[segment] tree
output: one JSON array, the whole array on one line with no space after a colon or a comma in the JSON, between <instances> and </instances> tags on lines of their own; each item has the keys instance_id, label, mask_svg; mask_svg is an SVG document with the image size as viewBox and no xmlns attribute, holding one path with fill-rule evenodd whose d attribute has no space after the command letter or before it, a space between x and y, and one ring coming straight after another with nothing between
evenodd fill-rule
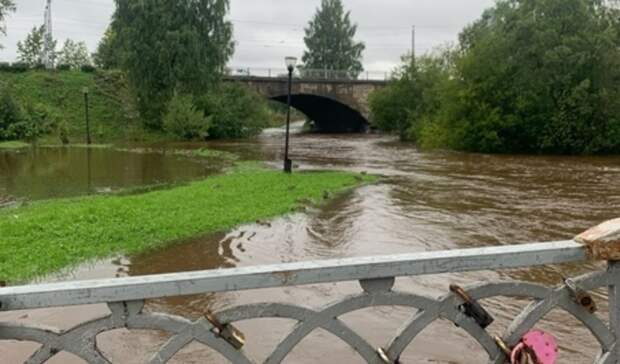
<instances>
[{"instance_id":1,"label":"tree","mask_svg":"<svg viewBox=\"0 0 620 364\"><path fill-rule=\"evenodd\" d=\"M68 38L65 42L63 47L59 53L59 57L58 62L60 64L66 65L75 70L79 69L83 66L92 64L86 44L83 42L75 42Z\"/></svg>"},{"instance_id":2,"label":"tree","mask_svg":"<svg viewBox=\"0 0 620 364\"><path fill-rule=\"evenodd\" d=\"M168 104L166 112L163 118L163 127L165 131L182 139L190 140L195 139L205 139L209 136L208 132L210 120L205 116L203 111L196 108L191 95L181 95L175 94Z\"/></svg>"},{"instance_id":3,"label":"tree","mask_svg":"<svg viewBox=\"0 0 620 364\"><path fill-rule=\"evenodd\" d=\"M365 44L354 40L357 29L357 25L351 23L350 12L345 12L341 0L322 0L321 6L305 30L304 40L306 47L302 59L304 69L312 69L346 71L346 75L352 78L357 77L363 70L362 61L362 54L365 48Z\"/></svg>"},{"instance_id":4,"label":"tree","mask_svg":"<svg viewBox=\"0 0 620 364\"><path fill-rule=\"evenodd\" d=\"M245 138L257 135L269 124L270 115L267 104L264 98L242 85L225 83L219 85L200 97L196 101L196 106L209 118L209 137L216 139L226 139Z\"/></svg>"},{"instance_id":5,"label":"tree","mask_svg":"<svg viewBox=\"0 0 620 364\"><path fill-rule=\"evenodd\" d=\"M202 94L218 80L233 52L232 33L232 24L225 19L229 8L229 0L134 1L130 0L116 0L117 8L112 20L112 30L116 35L118 44L122 53L121 66L127 72L129 80L137 95L141 115L150 127L160 128L162 115L175 90L183 94Z\"/></svg>"},{"instance_id":6,"label":"tree","mask_svg":"<svg viewBox=\"0 0 620 364\"><path fill-rule=\"evenodd\" d=\"M23 42L21 41L17 43L18 60L32 67L39 66L43 64L42 56L45 44L45 29L43 25L39 27L34 27ZM56 40L51 40L52 60L54 61L56 57Z\"/></svg>"},{"instance_id":7,"label":"tree","mask_svg":"<svg viewBox=\"0 0 620 364\"><path fill-rule=\"evenodd\" d=\"M397 133L404 139L418 140L417 132L420 126L429 115L434 115L440 110L442 89L443 85L449 81L448 70L450 66L450 50L440 50L437 54L427 55L417 58L414 63L410 56L403 58L403 64L396 73L397 77L386 87L371 93L369 100L373 118L373 124L380 130Z\"/></svg>"},{"instance_id":8,"label":"tree","mask_svg":"<svg viewBox=\"0 0 620 364\"><path fill-rule=\"evenodd\" d=\"M461 34L461 54L456 61L460 99L463 104L451 118L464 137L459 142L462 149L492 152L542 152L572 154L620 151L620 47L620 14L604 0L501 0L480 19Z\"/></svg>"},{"instance_id":9,"label":"tree","mask_svg":"<svg viewBox=\"0 0 620 364\"><path fill-rule=\"evenodd\" d=\"M6 35L6 28L4 23L8 13L15 11L15 6L12 0L0 0L0 35ZM0 49L4 48L3 47L0 43Z\"/></svg>"},{"instance_id":10,"label":"tree","mask_svg":"<svg viewBox=\"0 0 620 364\"><path fill-rule=\"evenodd\" d=\"M96 66L102 69L116 69L120 67L121 63L121 57L122 55L120 47L117 40L118 39L115 31L110 27L109 27L100 41L96 53L93 54L93 60Z\"/></svg>"},{"instance_id":11,"label":"tree","mask_svg":"<svg viewBox=\"0 0 620 364\"><path fill-rule=\"evenodd\" d=\"M422 146L448 148L491 153L538 153L571 154L620 153L620 11L612 2L604 0L498 0L480 19L463 30L459 38L459 45L443 58L435 56L433 62L416 62L415 83L421 94L413 98L406 95L416 95L406 88L390 87L391 95L375 96L373 114L377 115L380 126L385 120L402 122L403 114L407 114L407 134ZM400 113L388 109L392 106L397 107ZM405 99L404 106L399 106L399 99ZM410 77L407 72L400 81Z\"/></svg>"}]
</instances>

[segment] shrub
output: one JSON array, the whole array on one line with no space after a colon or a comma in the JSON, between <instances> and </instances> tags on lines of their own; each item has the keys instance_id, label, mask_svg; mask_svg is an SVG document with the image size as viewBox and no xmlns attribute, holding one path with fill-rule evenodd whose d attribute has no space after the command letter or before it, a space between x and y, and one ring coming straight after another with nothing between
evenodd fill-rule
<instances>
[{"instance_id":1,"label":"shrub","mask_svg":"<svg viewBox=\"0 0 620 364\"><path fill-rule=\"evenodd\" d=\"M30 68L28 64L21 62L16 62L11 64L11 68L10 70L15 73L20 73L27 72Z\"/></svg>"},{"instance_id":2,"label":"shrub","mask_svg":"<svg viewBox=\"0 0 620 364\"><path fill-rule=\"evenodd\" d=\"M67 71L71 70L71 66L68 64L61 64L57 66L57 70L60 71Z\"/></svg>"},{"instance_id":3,"label":"shrub","mask_svg":"<svg viewBox=\"0 0 620 364\"><path fill-rule=\"evenodd\" d=\"M91 65L85 64L86 65L82 65L80 68L81 71L87 73L93 73L97 70L96 69L95 67Z\"/></svg>"},{"instance_id":4,"label":"shrub","mask_svg":"<svg viewBox=\"0 0 620 364\"><path fill-rule=\"evenodd\" d=\"M21 107L16 102L8 91L4 91L0 96L0 140L5 140L18 139L13 135L12 126L23 121L24 117Z\"/></svg>"},{"instance_id":5,"label":"shrub","mask_svg":"<svg viewBox=\"0 0 620 364\"><path fill-rule=\"evenodd\" d=\"M0 71L11 71L11 64L8 62L0 62Z\"/></svg>"},{"instance_id":6,"label":"shrub","mask_svg":"<svg viewBox=\"0 0 620 364\"><path fill-rule=\"evenodd\" d=\"M192 96L186 95L181 95L176 93L168 104L166 112L163 118L163 126L165 131L180 138L189 140L194 139L204 139L208 137L209 121L204 115L203 111L197 109L194 105Z\"/></svg>"},{"instance_id":7,"label":"shrub","mask_svg":"<svg viewBox=\"0 0 620 364\"><path fill-rule=\"evenodd\" d=\"M49 109L42 105L38 104L36 105L28 106L25 110L17 112L19 117L15 123L8 124L4 132L5 139L9 140L24 139L32 142L35 141L42 136L48 134L54 130L58 119Z\"/></svg>"},{"instance_id":8,"label":"shrub","mask_svg":"<svg viewBox=\"0 0 620 364\"><path fill-rule=\"evenodd\" d=\"M209 130L209 136L216 139L229 138L246 138L256 135L269 125L270 112L266 101L260 96L246 88L240 85L232 84L224 84L198 99L197 105L210 119L211 124Z\"/></svg>"}]
</instances>

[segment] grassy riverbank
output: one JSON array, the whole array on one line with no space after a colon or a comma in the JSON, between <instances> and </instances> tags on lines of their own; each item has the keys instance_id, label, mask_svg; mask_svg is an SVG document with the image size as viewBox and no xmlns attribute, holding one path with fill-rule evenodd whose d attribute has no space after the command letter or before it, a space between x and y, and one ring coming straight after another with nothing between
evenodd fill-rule
<instances>
[{"instance_id":1,"label":"grassy riverbank","mask_svg":"<svg viewBox=\"0 0 620 364\"><path fill-rule=\"evenodd\" d=\"M76 71L65 71L49 72L41 70L21 73L0 72L0 89L6 87L18 103L24 107L28 105L41 107L57 116L58 120L64 122L70 142L82 142L85 138L84 88L89 89L89 111L91 122L91 133L94 140L102 141L132 138L134 133L140 136L144 133L137 118L137 112L124 77L120 72L106 71L94 73L87 73ZM61 139L53 132L46 140L59 143Z\"/></svg>"},{"instance_id":2,"label":"grassy riverbank","mask_svg":"<svg viewBox=\"0 0 620 364\"><path fill-rule=\"evenodd\" d=\"M325 191L335 192L373 181L374 177L341 172L314 172L286 175L278 171L247 167L237 169L229 174L213 177L181 187L138 195L122 196L99 196L38 202L21 208L0 210L0 280L18 282L59 270L86 261L118 254L130 255L215 231L225 231L241 224L274 217L292 211L302 200L318 201L324 197Z\"/></svg>"},{"instance_id":3,"label":"grassy riverbank","mask_svg":"<svg viewBox=\"0 0 620 364\"><path fill-rule=\"evenodd\" d=\"M5 142L0 142L0 150L13 150L26 148L30 147L30 144L24 142L18 141L7 141Z\"/></svg>"}]
</instances>

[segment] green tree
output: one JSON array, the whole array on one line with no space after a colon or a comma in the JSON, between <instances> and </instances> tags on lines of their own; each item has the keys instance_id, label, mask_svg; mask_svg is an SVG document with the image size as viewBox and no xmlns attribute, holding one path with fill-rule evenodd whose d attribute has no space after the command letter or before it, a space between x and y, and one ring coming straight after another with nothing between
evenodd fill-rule
<instances>
[{"instance_id":1,"label":"green tree","mask_svg":"<svg viewBox=\"0 0 620 364\"><path fill-rule=\"evenodd\" d=\"M381 130L389 132L396 132L404 139L417 139L416 133L425 118L438 112L441 106L442 87L449 79L449 71L451 53L446 49L436 54L420 57L415 62L409 57L405 57L403 64L398 70L395 77L386 88L373 92L370 96L370 105L374 125Z\"/></svg>"},{"instance_id":2,"label":"green tree","mask_svg":"<svg viewBox=\"0 0 620 364\"><path fill-rule=\"evenodd\" d=\"M96 53L93 54L93 60L96 66L102 69L116 69L120 67L121 63L121 57L122 55L120 47L118 43L116 34L112 27L109 27L100 41L98 45Z\"/></svg>"},{"instance_id":3,"label":"green tree","mask_svg":"<svg viewBox=\"0 0 620 364\"><path fill-rule=\"evenodd\" d=\"M470 150L500 152L590 153L620 151L620 48L620 13L603 0L501 0L476 23L464 31L461 37L461 55L456 62L461 100L465 103L450 119L463 135L459 147Z\"/></svg>"},{"instance_id":4,"label":"green tree","mask_svg":"<svg viewBox=\"0 0 620 364\"><path fill-rule=\"evenodd\" d=\"M91 65L92 61L87 48L85 42L76 42L70 39L67 39L59 53L58 59L58 63L61 64L66 65L75 70L79 69L85 65Z\"/></svg>"},{"instance_id":5,"label":"green tree","mask_svg":"<svg viewBox=\"0 0 620 364\"><path fill-rule=\"evenodd\" d=\"M123 55L121 67L128 73L128 77L137 95L141 115L148 125L155 128L161 128L161 118L167 104L177 89L180 93L195 94L203 93L219 80L225 65L233 53L232 26L225 18L229 9L229 0L134 1L130 0L116 0L117 9L113 17L112 27Z\"/></svg>"},{"instance_id":6,"label":"green tree","mask_svg":"<svg viewBox=\"0 0 620 364\"><path fill-rule=\"evenodd\" d=\"M407 114L408 137L416 139L420 146L441 147L482 152L505 153L552 153L573 154L620 153L620 12L613 3L602 0L498 0L494 7L485 11L480 19L463 30L456 48L429 62L416 63L415 80L420 94L410 99L410 92L391 85L389 100L399 113L385 110L387 102L375 102L374 114L386 115L401 122L403 114ZM396 99L401 98L410 100L400 106ZM403 82L410 76L406 73L399 82Z\"/></svg>"},{"instance_id":7,"label":"green tree","mask_svg":"<svg viewBox=\"0 0 620 364\"><path fill-rule=\"evenodd\" d=\"M354 40L358 25L352 24L349 11L345 13L341 0L322 0L321 5L305 30L304 40L306 47L302 59L304 64L302 69L313 69L347 71L347 77L356 78L363 70L362 61L362 54L365 48L365 44Z\"/></svg>"},{"instance_id":8,"label":"green tree","mask_svg":"<svg viewBox=\"0 0 620 364\"><path fill-rule=\"evenodd\" d=\"M0 140L14 139L14 136L9 131L10 128L23 120L23 113L21 108L12 96L8 89L3 89L0 95Z\"/></svg>"},{"instance_id":9,"label":"green tree","mask_svg":"<svg viewBox=\"0 0 620 364\"><path fill-rule=\"evenodd\" d=\"M45 33L44 25L39 27L34 27L23 42L21 41L17 43L18 60L32 67L43 65L42 55L44 47ZM56 50L56 41L52 39L51 46L51 50ZM54 51L52 53L52 59L55 60L56 56L56 52Z\"/></svg>"},{"instance_id":10,"label":"green tree","mask_svg":"<svg viewBox=\"0 0 620 364\"><path fill-rule=\"evenodd\" d=\"M16 9L13 1L11 0L0 0L0 35L6 35L6 31L5 20L8 14ZM4 48L3 47L0 43L0 49Z\"/></svg>"},{"instance_id":11,"label":"green tree","mask_svg":"<svg viewBox=\"0 0 620 364\"><path fill-rule=\"evenodd\" d=\"M244 138L253 136L259 134L261 130L269 125L269 119L271 115L267 104L263 97L241 85L233 84L220 84L217 88L213 88L206 94L196 100L196 104L199 109L203 110L205 115L209 118L209 137L217 139L228 138Z\"/></svg>"},{"instance_id":12,"label":"green tree","mask_svg":"<svg viewBox=\"0 0 620 364\"><path fill-rule=\"evenodd\" d=\"M193 139L205 139L209 136L208 132L209 126L209 119L205 117L204 112L198 109L194 106L193 97L190 95L180 95L176 93L170 101L163 119L163 126L165 131L182 139L192 140Z\"/></svg>"}]
</instances>

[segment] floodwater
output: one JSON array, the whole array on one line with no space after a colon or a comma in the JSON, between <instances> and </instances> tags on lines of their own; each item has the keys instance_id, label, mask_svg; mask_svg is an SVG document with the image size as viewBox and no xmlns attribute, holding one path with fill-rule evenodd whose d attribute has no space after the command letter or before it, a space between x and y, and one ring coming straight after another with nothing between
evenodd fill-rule
<instances>
[{"instance_id":1,"label":"floodwater","mask_svg":"<svg viewBox=\"0 0 620 364\"><path fill-rule=\"evenodd\" d=\"M494 156L445 152L420 153L413 145L399 143L390 137L367 135L332 136L328 135L295 135L292 139L292 158L300 169L344 169L385 175L383 182L341 195L321 208L276 219L268 226L250 224L231 231L199 238L149 254L82 265L75 270L46 280L82 279L234 267L322 259L405 253L566 239L602 221L620 216L620 157ZM198 318L208 309L219 310L242 304L260 302L288 302L316 309L361 291L357 283L342 283L148 301L146 309ZM505 271L417 277L397 279L396 289L435 297L446 294L450 282L465 285L476 282L518 279L552 286L559 283L562 276L573 276L604 267L593 263ZM402 363L486 363L482 349L453 324L439 321L427 328L404 353ZM553 310L538 326L557 335L562 347L560 363L591 363L599 351L597 342L576 320ZM388 345L399 327L415 313L404 308L382 307L344 315L342 319L376 347ZM122 330L100 336L101 346L114 363L143 363L168 337L160 333L130 333ZM361 358L325 331L316 331L302 342L284 362L289 363L360 363ZM239 324L247 339L246 349L257 363L264 360L295 323L284 320L258 320ZM211 143L212 148L238 153L249 160L258 158L280 167L282 136L280 131L271 131L254 140ZM47 326L70 327L77 321L104 313L101 307L73 309L70 317L64 310L41 310L29 313L12 313L0 319L14 319L21 322L43 321ZM524 300L490 299L483 302L497 320L489 330L499 334L529 302ZM175 363L215 363L224 362L217 354L195 343L175 356ZM0 362L20 362L35 345L10 343L0 347ZM597 293L601 319L605 319L605 292ZM54 363L80 362L63 354Z\"/></svg>"},{"instance_id":2,"label":"floodwater","mask_svg":"<svg viewBox=\"0 0 620 364\"><path fill-rule=\"evenodd\" d=\"M140 149L133 152L96 147L92 148L76 147L44 147L15 151L0 151L0 204L5 198L34 200L76 196L94 193L107 193L125 189L164 184L179 183L203 177L218 172L222 166L202 163L197 159L192 159L175 154L173 149L167 149L166 152Z\"/></svg>"}]
</instances>

